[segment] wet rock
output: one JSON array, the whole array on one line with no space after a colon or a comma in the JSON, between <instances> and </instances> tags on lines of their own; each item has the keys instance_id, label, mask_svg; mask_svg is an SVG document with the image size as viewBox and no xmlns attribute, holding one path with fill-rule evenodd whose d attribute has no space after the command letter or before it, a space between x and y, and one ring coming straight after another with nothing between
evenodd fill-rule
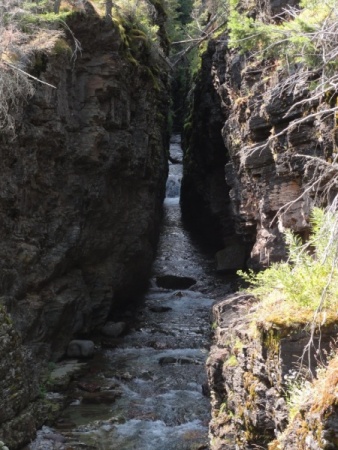
<instances>
[{"instance_id":1,"label":"wet rock","mask_svg":"<svg viewBox=\"0 0 338 450\"><path fill-rule=\"evenodd\" d=\"M87 367L87 363L80 363L76 360L68 361L59 363L53 371L49 375L49 381L51 388L60 390L62 391L68 388L69 384L76 374L80 373Z\"/></svg>"},{"instance_id":2,"label":"wet rock","mask_svg":"<svg viewBox=\"0 0 338 450\"><path fill-rule=\"evenodd\" d=\"M168 348L168 344L165 342L161 342L157 341L157 342L150 343L151 346L155 349L164 349Z\"/></svg>"},{"instance_id":3,"label":"wet rock","mask_svg":"<svg viewBox=\"0 0 338 450\"><path fill-rule=\"evenodd\" d=\"M167 312L172 310L173 309L167 306L152 306L148 308L151 309L149 310L153 312L160 313Z\"/></svg>"},{"instance_id":4,"label":"wet rock","mask_svg":"<svg viewBox=\"0 0 338 450\"><path fill-rule=\"evenodd\" d=\"M177 292L173 294L176 298L177 297L180 298L184 296L184 294L180 291Z\"/></svg>"},{"instance_id":5,"label":"wet rock","mask_svg":"<svg viewBox=\"0 0 338 450\"><path fill-rule=\"evenodd\" d=\"M122 372L124 373L117 374L116 377L121 380L128 381L132 380L134 377L133 375L128 372Z\"/></svg>"},{"instance_id":6,"label":"wet rock","mask_svg":"<svg viewBox=\"0 0 338 450\"><path fill-rule=\"evenodd\" d=\"M61 419L57 420L57 421L54 426L58 429L61 430L69 430L76 427L76 424L73 422L69 420Z\"/></svg>"},{"instance_id":7,"label":"wet rock","mask_svg":"<svg viewBox=\"0 0 338 450\"><path fill-rule=\"evenodd\" d=\"M206 382L202 384L202 394L207 397L210 397L210 388L208 383L206 380Z\"/></svg>"},{"instance_id":8,"label":"wet rock","mask_svg":"<svg viewBox=\"0 0 338 450\"><path fill-rule=\"evenodd\" d=\"M97 404L104 403L112 403L118 398L122 395L120 391L116 391L106 390L108 391L91 392L87 392L83 395L82 400L83 403Z\"/></svg>"},{"instance_id":9,"label":"wet rock","mask_svg":"<svg viewBox=\"0 0 338 450\"><path fill-rule=\"evenodd\" d=\"M119 343L119 340L117 339L112 338L110 339L109 338L102 340L101 343L102 348L114 349L114 348L118 347Z\"/></svg>"},{"instance_id":10,"label":"wet rock","mask_svg":"<svg viewBox=\"0 0 338 450\"><path fill-rule=\"evenodd\" d=\"M196 280L190 277L182 277L174 275L164 275L162 276L156 277L156 282L157 286L158 286L165 289L170 289L174 290L179 289L187 289L196 284Z\"/></svg>"},{"instance_id":11,"label":"wet rock","mask_svg":"<svg viewBox=\"0 0 338 450\"><path fill-rule=\"evenodd\" d=\"M107 322L101 331L105 336L114 337L114 338L118 337L125 331L126 327L126 323L124 322Z\"/></svg>"},{"instance_id":12,"label":"wet rock","mask_svg":"<svg viewBox=\"0 0 338 450\"><path fill-rule=\"evenodd\" d=\"M201 362L195 359L188 357L163 357L159 359L159 364L162 365L179 364L183 365L188 364L201 364Z\"/></svg>"},{"instance_id":13,"label":"wet rock","mask_svg":"<svg viewBox=\"0 0 338 450\"><path fill-rule=\"evenodd\" d=\"M172 364L176 364L178 360L176 359L178 358L170 357L163 357L159 359L159 364L163 365Z\"/></svg>"},{"instance_id":14,"label":"wet rock","mask_svg":"<svg viewBox=\"0 0 338 450\"><path fill-rule=\"evenodd\" d=\"M81 390L88 392L97 392L100 390L100 386L97 385L93 383L91 383L81 382L77 384L77 387Z\"/></svg>"},{"instance_id":15,"label":"wet rock","mask_svg":"<svg viewBox=\"0 0 338 450\"><path fill-rule=\"evenodd\" d=\"M168 160L173 164L182 164L183 162L181 158L176 158L169 155Z\"/></svg>"},{"instance_id":16,"label":"wet rock","mask_svg":"<svg viewBox=\"0 0 338 450\"><path fill-rule=\"evenodd\" d=\"M94 354L95 349L95 345L93 341L87 340L72 340L68 345L67 352L67 356L70 357L81 358L85 358L92 357Z\"/></svg>"}]
</instances>

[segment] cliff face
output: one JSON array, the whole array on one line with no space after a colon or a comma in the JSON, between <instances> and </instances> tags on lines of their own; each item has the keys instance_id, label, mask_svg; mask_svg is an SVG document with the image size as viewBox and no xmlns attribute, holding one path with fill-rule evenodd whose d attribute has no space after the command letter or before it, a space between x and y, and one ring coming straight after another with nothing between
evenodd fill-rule
<instances>
[{"instance_id":1,"label":"cliff face","mask_svg":"<svg viewBox=\"0 0 338 450\"><path fill-rule=\"evenodd\" d=\"M311 93L306 82L286 83L286 71L275 59L264 60L240 53L228 47L229 36L225 33L209 45L203 59L202 69L195 92L192 117L192 133L187 134L182 206L187 214L193 212L198 218L197 207L201 204L200 214L204 216L206 211L214 212L222 231L224 249L235 261L238 251L227 237L234 231L248 249L247 266L258 270L287 257L282 231L288 227L304 240L310 231L309 212L314 205L325 205L336 193L336 187L330 181L335 169L323 176L323 167L329 168L337 144L335 134L337 123L333 115L320 116L319 112L330 108L336 100L336 90L324 98L315 98L308 102ZM337 409L331 393L336 392L337 380L334 374L337 367L336 359L329 367L327 376L319 379L292 421L289 414L287 377L298 369L306 347L327 350L337 330L322 323L320 333L311 337L304 326L296 323L293 328L254 326L253 314L259 315L259 310L255 311L255 299L247 295L238 295L226 299L214 307L214 319L215 339L207 365L212 404L212 420L210 426L211 449L215 450L226 449L313 449L337 447ZM265 23L291 2L265 1L255 5L245 1L240 12L251 17L264 16ZM214 192L217 198L210 198L210 181L215 172L206 162L216 151L220 151L218 176L225 179L223 189ZM224 146L212 145L209 122L216 115ZM198 94L205 89L211 92L207 100ZM317 357L312 353L311 360L313 371ZM216 211L212 208L215 203L222 206ZM197 199L190 207L188 198Z\"/></svg>"},{"instance_id":2,"label":"cliff face","mask_svg":"<svg viewBox=\"0 0 338 450\"><path fill-rule=\"evenodd\" d=\"M293 121L320 110L323 106L316 100L306 107L306 103L290 108L309 94L308 89L300 82L294 90L285 85L284 71L273 60L263 61L252 58L248 60L242 55L227 47L229 37L225 34L210 44L203 58L202 70L197 84L193 107L192 133L188 137L182 193L182 210L188 215L196 209L196 204L202 204L202 210L211 211L221 225L224 245L228 243L226 238L233 229L249 249L248 266L255 268L261 268L286 257L281 231L287 226L305 238L309 230L308 217L310 208L315 202L316 193L314 189L301 196L313 176L313 171L309 170L304 157L319 157L327 160L333 152L332 131L334 125L332 119L316 119L316 115L292 128ZM264 2L251 8L248 13L245 9L242 14L264 15L265 20L282 11L287 2ZM209 138L210 121L217 114L217 129L222 129L223 145L214 144L215 139ZM212 99L218 93L218 99L213 102L197 95L207 86L213 93L207 98ZM223 186L211 194L212 178L214 185L216 178L225 180ZM217 170L204 162L210 160L216 152L219 156L215 163ZM205 119L203 126L199 123L202 112ZM195 202L188 203L190 198L198 198ZM277 139L270 138L278 134ZM205 146L203 139L209 144ZM217 210L215 204L220 205Z\"/></svg>"},{"instance_id":3,"label":"cliff face","mask_svg":"<svg viewBox=\"0 0 338 450\"><path fill-rule=\"evenodd\" d=\"M257 447L271 450L312 449L332 449L336 447L337 437L337 409L335 403L335 394L337 387L337 356L332 360L327 368L311 386L309 382L300 383L301 375L308 374L309 362L312 373L323 356L329 354L336 331L336 324L323 326L312 338L311 346L307 348L311 340L309 331L294 324L288 328L274 325L270 326L259 321L259 305L253 296L246 294L238 294L227 297L214 306L215 341L211 348L207 364L208 378L211 392L212 418L210 425L211 450L236 449L248 450Z\"/></svg>"},{"instance_id":4,"label":"cliff face","mask_svg":"<svg viewBox=\"0 0 338 450\"><path fill-rule=\"evenodd\" d=\"M166 119L168 102L166 70L159 59L156 64L143 36L135 33L130 37L130 50L126 48L117 25L100 18L88 3L86 11L73 15L68 24L83 49L71 59L69 51L73 44L71 36L47 53L38 53L33 64L33 73L57 89L37 83L34 97L23 107L16 138L10 141L3 138L0 146L1 158L0 202L1 300L25 343L41 350L45 359L61 357L72 336L80 336L102 326L115 305L138 294L146 287L157 239L167 171L167 150ZM23 398L21 406L26 406L29 398L37 396L34 388L25 398L24 390L16 395ZM9 370L15 362L1 353L2 365ZM0 414L0 424L9 420L14 416L3 410ZM1 386L0 401L3 405L6 387ZM9 441L12 449L21 439L18 434L18 440Z\"/></svg>"}]
</instances>

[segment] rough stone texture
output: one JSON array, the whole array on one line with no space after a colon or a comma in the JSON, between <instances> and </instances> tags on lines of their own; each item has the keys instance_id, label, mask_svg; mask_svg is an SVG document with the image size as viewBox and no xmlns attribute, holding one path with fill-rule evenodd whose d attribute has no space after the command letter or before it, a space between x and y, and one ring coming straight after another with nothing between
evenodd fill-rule
<instances>
[{"instance_id":1,"label":"rough stone texture","mask_svg":"<svg viewBox=\"0 0 338 450\"><path fill-rule=\"evenodd\" d=\"M228 70L232 74L234 62L241 65L240 75L230 82L228 91L222 90L221 94L226 102L231 97L231 103L222 133L230 154L230 161L226 167L226 180L231 189L232 210L236 231L244 240L253 242L249 265L255 268L266 267L272 262L285 258L285 248L281 231L285 228L291 228L296 232L305 237L309 229L308 221L310 208L313 202L309 195L300 196L308 179L305 174L305 162L294 156L295 153L310 156L317 156L320 148L317 125L303 124L297 128L297 134L293 130L273 141L267 141L271 135L282 131L293 120L304 114L303 110L294 110L292 117L285 118L285 114L296 101L301 99L302 95L297 96L285 95L281 98L278 86L279 78L274 68L263 63L252 64L246 66L241 58L228 52L227 56ZM277 215L284 206L284 213L277 221Z\"/></svg>"},{"instance_id":2,"label":"rough stone texture","mask_svg":"<svg viewBox=\"0 0 338 450\"><path fill-rule=\"evenodd\" d=\"M0 419L0 440L4 442L11 450L16 448L19 443L27 442L34 437L36 429L52 412L53 405L41 398L39 390L38 377L38 373L35 366L37 357L33 349L22 345L21 339L10 318L6 313L2 305L0 308L0 354L1 358L0 371L1 383L0 394L1 398Z\"/></svg>"},{"instance_id":3,"label":"rough stone texture","mask_svg":"<svg viewBox=\"0 0 338 450\"><path fill-rule=\"evenodd\" d=\"M309 234L309 213L313 205L324 204L337 192L335 187L320 198L331 175L317 183L323 162L330 163L337 142L332 117L317 119L314 114L333 105L313 101L310 105L299 103L309 96L306 85L299 84L296 89L282 88L286 72L272 60L260 61L227 48L228 37L226 33L210 44L203 58L203 63L194 98L192 120L199 130L187 135L183 185L189 194L182 206L204 220L205 210L211 210L213 202L222 205L215 213L218 218L226 248L233 244L231 234L233 229L250 248L249 267L260 269L287 257L282 231L289 227L303 239ZM282 449L289 450L299 449L338 448L336 420L336 400L330 411L330 421L311 413L311 406L305 406L303 413L286 432L285 438L272 442L277 433L285 430L288 418L285 397L284 375L297 366L297 362L310 338L303 330L256 329L256 335L252 333L250 319L247 315L250 297L228 298L213 308L218 326L215 332L215 344L212 348L208 362L208 372L212 398L212 420L210 426L211 450L238 450L260 448L272 450ZM223 121L222 129L226 184L223 190L214 191L215 199L208 198L210 182L214 169L204 162L220 147L204 145L203 139L209 134L209 118L217 114L218 121ZM242 0L240 13L262 18L266 22L290 3L285 0L250 2ZM328 346L335 329L322 330L323 346ZM316 157L316 172L307 163L311 157ZM208 86L208 103L199 93ZM316 189L306 189L311 181L316 183ZM301 118L302 124L292 126L294 121ZM219 99L215 100L212 88L218 93ZM326 437L321 436L322 429L327 433ZM191 183L195 176L199 182Z\"/></svg>"},{"instance_id":4,"label":"rough stone texture","mask_svg":"<svg viewBox=\"0 0 338 450\"><path fill-rule=\"evenodd\" d=\"M43 80L54 85L56 90L37 83L35 96L23 107L15 141L9 141L2 135L0 144L1 164L0 195L0 274L0 297L27 347L25 351L16 342L17 338L4 328L0 351L2 381L17 375L15 382L2 383L0 389L0 436L12 450L32 437L36 426L41 425L47 417L43 410L36 412L31 400L37 396L39 360L55 360L64 354L69 341L101 327L118 303L139 294L146 286L156 245L167 171L167 152L166 117L168 105L166 68L161 66L139 35L130 35L129 50L120 36L118 26L98 17L88 3L84 11L73 15L67 24L81 44L82 50L72 61L66 46L38 55L32 67L33 72ZM23 358L30 362L29 385L21 367ZM68 45L74 45L70 36Z\"/></svg>"},{"instance_id":5,"label":"rough stone texture","mask_svg":"<svg viewBox=\"0 0 338 450\"><path fill-rule=\"evenodd\" d=\"M306 116L309 112L303 104L290 110L291 106L308 95L307 89L300 85L290 93L286 88L282 93L283 71L272 61L257 61L245 57L227 48L228 36L225 34L210 44L203 57L202 67L195 91L191 117L193 131L186 134L186 147L184 175L182 187L182 207L186 216L192 215L203 224L206 211L212 211L214 219L218 221L225 246L232 242L234 229L240 241L248 246L248 265L255 269L266 267L272 262L283 260L286 255L282 232L284 228L291 228L301 236L306 237L309 231L309 211L316 200L314 190L299 198L313 174L312 170L306 170L306 157L318 157L328 160L332 154L333 146L332 120L311 118L272 141L270 137L281 132L296 119ZM290 2L265 0L254 5L243 1L242 13L254 17L264 17L265 21L281 11ZM216 173L219 178L225 177L226 183L218 183L219 189L211 191ZM323 105L311 102L311 113L318 111ZM221 121L224 146L217 141ZM277 215L285 205L289 205L278 219ZM326 179L321 186L317 185L319 192L325 185Z\"/></svg>"},{"instance_id":6,"label":"rough stone texture","mask_svg":"<svg viewBox=\"0 0 338 450\"><path fill-rule=\"evenodd\" d=\"M146 284L156 242L167 167L166 163L165 136L163 130L167 99L161 79L158 86L143 63L147 63L146 48L133 55L141 60L140 64L130 62L124 51L117 28L90 13L74 17L69 24L84 48L73 63L67 54L46 55L46 67L40 77L56 86L56 90L38 84L36 94L25 109L17 140L0 146L2 171L0 183L1 275L0 294L25 339L51 342L54 353L61 354L72 335L87 332L103 324L113 304L113 299L127 298L139 292ZM87 31L91 29L98 31L93 35Z\"/></svg>"},{"instance_id":7,"label":"rough stone texture","mask_svg":"<svg viewBox=\"0 0 338 450\"><path fill-rule=\"evenodd\" d=\"M216 326L214 340L207 363L207 368L212 404L212 419L210 425L211 450L239 449L248 450L257 447L267 449L269 444L285 429L288 423L288 411L286 401L286 375L290 376L290 371L299 370L299 361L310 338L309 333L297 328L283 329L271 326L268 328L263 324L253 325L252 313L259 314L255 307L255 299L249 294L238 294L230 296L216 304L212 309ZM320 344L322 350L329 349L333 339L333 327L321 329L321 335L314 338L314 349L311 357L314 369L316 362L315 353ZM285 450L302 449L290 438L294 446L285 447Z\"/></svg>"}]
</instances>

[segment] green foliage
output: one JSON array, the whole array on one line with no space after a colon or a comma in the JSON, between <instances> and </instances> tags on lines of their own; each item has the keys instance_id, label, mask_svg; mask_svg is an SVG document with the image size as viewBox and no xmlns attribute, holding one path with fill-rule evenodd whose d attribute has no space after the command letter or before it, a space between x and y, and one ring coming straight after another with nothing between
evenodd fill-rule
<instances>
[{"instance_id":1,"label":"green foliage","mask_svg":"<svg viewBox=\"0 0 338 450\"><path fill-rule=\"evenodd\" d=\"M59 38L55 43L53 50L53 53L56 55L67 54L71 55L72 51L69 45L63 38Z\"/></svg>"},{"instance_id":2,"label":"green foliage","mask_svg":"<svg viewBox=\"0 0 338 450\"><path fill-rule=\"evenodd\" d=\"M285 393L286 401L289 413L289 422L291 422L299 412L302 406L309 397L311 393L311 383L307 380L299 376L299 372L293 371L291 373L285 376L286 385L286 389Z\"/></svg>"},{"instance_id":3,"label":"green foliage","mask_svg":"<svg viewBox=\"0 0 338 450\"><path fill-rule=\"evenodd\" d=\"M145 0L115 0L112 15L114 17L121 17L126 24L128 28L132 29L136 28L144 32L144 33L151 41L155 42L158 37L159 26L156 23L156 14L157 14L155 6L149 1Z\"/></svg>"},{"instance_id":4,"label":"green foliage","mask_svg":"<svg viewBox=\"0 0 338 450\"><path fill-rule=\"evenodd\" d=\"M315 311L321 304L321 310L335 310L338 303L338 271L337 262L338 212L326 212L317 208L313 210L311 221L312 225L312 234L308 242L303 244L300 238L290 231L285 231L285 238L289 254L289 261L274 264L264 271L256 274L252 270L247 273L239 272L240 276L251 285L250 291L261 299L274 299L274 301L283 300L291 309L298 306Z\"/></svg>"},{"instance_id":5,"label":"green foliage","mask_svg":"<svg viewBox=\"0 0 338 450\"><path fill-rule=\"evenodd\" d=\"M238 361L236 356L234 355L232 355L224 362L224 366L225 365L229 367L236 367L238 365Z\"/></svg>"},{"instance_id":6,"label":"green foliage","mask_svg":"<svg viewBox=\"0 0 338 450\"><path fill-rule=\"evenodd\" d=\"M58 13L51 12L33 13L29 11L22 16L21 21L21 26L27 31L29 30L28 25L36 25L40 27L48 26L48 24L51 24L66 20L72 13L71 11L62 11Z\"/></svg>"},{"instance_id":7,"label":"green foliage","mask_svg":"<svg viewBox=\"0 0 338 450\"><path fill-rule=\"evenodd\" d=\"M302 10L293 10L288 19L282 20L278 23L265 23L261 20L256 20L239 13L236 9L238 3L237 0L229 0L229 20L228 25L230 33L230 47L239 49L243 52L251 51L258 52L262 58L275 57L286 60L290 64L302 63L311 68L316 68L322 63L323 55L321 39L325 39L329 42L337 37L332 32L325 36L325 31L338 21L338 9L335 0L303 0L301 4ZM329 62L333 70L338 66L335 58Z\"/></svg>"}]
</instances>

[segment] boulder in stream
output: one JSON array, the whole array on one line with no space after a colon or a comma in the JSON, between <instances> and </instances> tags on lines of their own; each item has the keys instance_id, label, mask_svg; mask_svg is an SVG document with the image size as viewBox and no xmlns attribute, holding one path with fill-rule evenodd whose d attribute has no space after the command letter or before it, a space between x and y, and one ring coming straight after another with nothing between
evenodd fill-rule
<instances>
[{"instance_id":1,"label":"boulder in stream","mask_svg":"<svg viewBox=\"0 0 338 450\"><path fill-rule=\"evenodd\" d=\"M170 275L164 275L156 277L156 282L157 286L166 289L178 290L179 289L187 289L196 284L196 280L193 278L184 276Z\"/></svg>"},{"instance_id":2,"label":"boulder in stream","mask_svg":"<svg viewBox=\"0 0 338 450\"><path fill-rule=\"evenodd\" d=\"M101 332L106 336L115 338L119 336L125 331L126 327L126 323L124 322L107 322L102 329Z\"/></svg>"},{"instance_id":3,"label":"boulder in stream","mask_svg":"<svg viewBox=\"0 0 338 450\"><path fill-rule=\"evenodd\" d=\"M68 345L67 352L67 356L70 357L81 358L85 358L92 357L94 354L95 346L93 341L89 340L72 340Z\"/></svg>"},{"instance_id":4,"label":"boulder in stream","mask_svg":"<svg viewBox=\"0 0 338 450\"><path fill-rule=\"evenodd\" d=\"M104 391L94 392L85 392L82 398L82 403L93 404L112 403L123 394L119 391L111 390L102 390Z\"/></svg>"}]
</instances>

